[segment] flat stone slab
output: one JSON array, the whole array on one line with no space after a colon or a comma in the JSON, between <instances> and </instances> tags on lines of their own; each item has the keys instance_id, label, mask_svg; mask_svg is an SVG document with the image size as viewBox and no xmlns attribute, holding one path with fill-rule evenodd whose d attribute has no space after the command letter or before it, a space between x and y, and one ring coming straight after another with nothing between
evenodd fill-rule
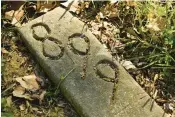
<instances>
[{"instance_id":1,"label":"flat stone slab","mask_svg":"<svg viewBox=\"0 0 175 117\"><path fill-rule=\"evenodd\" d=\"M60 84L60 88L62 93L65 97L72 105L80 116L85 117L162 117L164 114L163 110L155 103L152 103L151 99L148 95L134 80L116 60L112 58L110 54L102 45L96 38L78 18L74 17L68 12L61 8L57 8L30 22L25 26L18 30L21 34L28 47L31 52L36 58L45 71L49 76L52 81L56 84ZM64 81L60 79L64 77Z\"/></svg>"}]
</instances>

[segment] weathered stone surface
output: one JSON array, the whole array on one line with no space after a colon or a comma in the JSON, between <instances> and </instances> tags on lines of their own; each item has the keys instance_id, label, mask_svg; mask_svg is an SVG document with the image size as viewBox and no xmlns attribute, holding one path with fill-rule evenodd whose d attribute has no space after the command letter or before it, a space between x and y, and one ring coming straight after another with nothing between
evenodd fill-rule
<instances>
[{"instance_id":1,"label":"weathered stone surface","mask_svg":"<svg viewBox=\"0 0 175 117\"><path fill-rule=\"evenodd\" d=\"M105 49L90 31L86 29L83 23L73 16L68 12L61 8L56 8L56 9L34 20L29 23L24 27L20 28L19 30L24 40L33 54L54 83L59 84L61 75L65 77L64 81L61 83L60 88L62 93L73 106L80 116L87 117L163 117L163 110L155 103L152 105L150 97L144 91L124 69L125 68L121 67L117 61L113 59L109 52ZM33 26L43 26L46 31L42 31L38 30L33 35ZM72 39L76 38L78 37L85 40L74 40L72 45ZM110 78L107 80L104 79L106 77ZM54 57L58 55L60 57ZM152 106L152 112L150 110ZM109 79L114 79L110 81Z\"/></svg>"},{"instance_id":2,"label":"weathered stone surface","mask_svg":"<svg viewBox=\"0 0 175 117\"><path fill-rule=\"evenodd\" d=\"M48 40L45 40L44 43L43 48L43 52L44 52L46 56L51 57L56 57L60 55L61 53L61 49L57 44L52 41Z\"/></svg>"},{"instance_id":3,"label":"weathered stone surface","mask_svg":"<svg viewBox=\"0 0 175 117\"><path fill-rule=\"evenodd\" d=\"M35 37L35 39L42 40L43 41L46 36L50 33L50 30L48 26L44 24L40 23L36 24L35 24L30 28L32 29L33 37Z\"/></svg>"},{"instance_id":4,"label":"weathered stone surface","mask_svg":"<svg viewBox=\"0 0 175 117\"><path fill-rule=\"evenodd\" d=\"M88 45L85 41L84 39L80 38L76 38L72 39L72 47L79 52L83 54L86 54L86 50L88 49Z\"/></svg>"},{"instance_id":5,"label":"weathered stone surface","mask_svg":"<svg viewBox=\"0 0 175 117\"><path fill-rule=\"evenodd\" d=\"M96 69L97 75L104 80L109 81L114 81L116 77L116 79L117 79L116 75L117 77L117 71L116 70L118 69L117 66L113 66L112 63L110 63L106 61L105 62L101 62L97 64Z\"/></svg>"}]
</instances>

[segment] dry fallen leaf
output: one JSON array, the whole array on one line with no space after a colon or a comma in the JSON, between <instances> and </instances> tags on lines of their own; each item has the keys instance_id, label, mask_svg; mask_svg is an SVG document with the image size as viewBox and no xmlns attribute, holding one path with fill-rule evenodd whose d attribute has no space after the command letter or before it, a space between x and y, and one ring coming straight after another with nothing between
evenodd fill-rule
<instances>
[{"instance_id":1,"label":"dry fallen leaf","mask_svg":"<svg viewBox=\"0 0 175 117\"><path fill-rule=\"evenodd\" d=\"M1 48L1 50L2 54L6 54L9 53L5 48Z\"/></svg>"},{"instance_id":2,"label":"dry fallen leaf","mask_svg":"<svg viewBox=\"0 0 175 117\"><path fill-rule=\"evenodd\" d=\"M85 8L89 8L89 4L91 3L87 1L83 4L85 4Z\"/></svg>"},{"instance_id":3,"label":"dry fallen leaf","mask_svg":"<svg viewBox=\"0 0 175 117\"><path fill-rule=\"evenodd\" d=\"M43 100L46 93L45 89L41 94L40 93L39 100L40 104L41 104Z\"/></svg>"},{"instance_id":4,"label":"dry fallen leaf","mask_svg":"<svg viewBox=\"0 0 175 117\"><path fill-rule=\"evenodd\" d=\"M14 12L16 11L12 10L10 11L5 12L5 18L11 20L12 20Z\"/></svg>"},{"instance_id":5,"label":"dry fallen leaf","mask_svg":"<svg viewBox=\"0 0 175 117\"><path fill-rule=\"evenodd\" d=\"M19 10L15 11L15 14L14 15L17 21L21 21L20 20L24 15L24 10Z\"/></svg>"},{"instance_id":6,"label":"dry fallen leaf","mask_svg":"<svg viewBox=\"0 0 175 117\"><path fill-rule=\"evenodd\" d=\"M22 86L17 86L12 93L13 95L13 96L21 98L26 98L24 99L32 100L29 95L30 94L25 94L25 88L21 87Z\"/></svg>"},{"instance_id":7,"label":"dry fallen leaf","mask_svg":"<svg viewBox=\"0 0 175 117\"><path fill-rule=\"evenodd\" d=\"M15 25L17 27L21 27L22 26L20 20L19 16L17 16L19 20L16 19L16 17L13 18L11 24ZM21 18L23 16L22 14Z\"/></svg>"},{"instance_id":8,"label":"dry fallen leaf","mask_svg":"<svg viewBox=\"0 0 175 117\"><path fill-rule=\"evenodd\" d=\"M11 24L15 25L17 27L21 27L21 25L19 21L14 17L12 20Z\"/></svg>"},{"instance_id":9,"label":"dry fallen leaf","mask_svg":"<svg viewBox=\"0 0 175 117\"><path fill-rule=\"evenodd\" d=\"M103 6L100 10L100 11L103 15L105 17L111 18L118 17L118 14L119 12L117 8L117 4L107 4L103 9Z\"/></svg>"},{"instance_id":10,"label":"dry fallen leaf","mask_svg":"<svg viewBox=\"0 0 175 117\"><path fill-rule=\"evenodd\" d=\"M97 22L98 22L102 21L100 19L100 13L98 13L95 17Z\"/></svg>"},{"instance_id":11,"label":"dry fallen leaf","mask_svg":"<svg viewBox=\"0 0 175 117\"><path fill-rule=\"evenodd\" d=\"M23 95L25 92L25 88L21 87L22 86L18 86L14 89L13 94L14 96L18 95L16 96L20 95Z\"/></svg>"},{"instance_id":12,"label":"dry fallen leaf","mask_svg":"<svg viewBox=\"0 0 175 117\"><path fill-rule=\"evenodd\" d=\"M159 74L155 74L154 79L154 84L156 82L159 77Z\"/></svg>"},{"instance_id":13,"label":"dry fallen leaf","mask_svg":"<svg viewBox=\"0 0 175 117\"><path fill-rule=\"evenodd\" d=\"M39 94L36 94L36 93L29 96L33 99L39 99Z\"/></svg>"},{"instance_id":14,"label":"dry fallen leaf","mask_svg":"<svg viewBox=\"0 0 175 117\"><path fill-rule=\"evenodd\" d=\"M110 3L113 4L117 3L119 1L117 0L110 0Z\"/></svg>"},{"instance_id":15,"label":"dry fallen leaf","mask_svg":"<svg viewBox=\"0 0 175 117\"><path fill-rule=\"evenodd\" d=\"M8 98L6 99L8 107L11 107L12 103L12 96L8 96L10 97L6 97Z\"/></svg>"},{"instance_id":16,"label":"dry fallen leaf","mask_svg":"<svg viewBox=\"0 0 175 117\"><path fill-rule=\"evenodd\" d=\"M21 22L20 21L21 19L24 15L24 10L23 9L24 5L21 5L19 9L14 12L14 15L12 19L11 24L12 24L18 27L21 27Z\"/></svg>"},{"instance_id":17,"label":"dry fallen leaf","mask_svg":"<svg viewBox=\"0 0 175 117\"><path fill-rule=\"evenodd\" d=\"M21 111L25 110L26 108L27 107L23 104L22 103L19 107Z\"/></svg>"},{"instance_id":18,"label":"dry fallen leaf","mask_svg":"<svg viewBox=\"0 0 175 117\"><path fill-rule=\"evenodd\" d=\"M59 5L59 1L51 1L47 0L49 1L37 1L37 9L36 7L37 12L47 12L52 9Z\"/></svg>"},{"instance_id":19,"label":"dry fallen leaf","mask_svg":"<svg viewBox=\"0 0 175 117\"><path fill-rule=\"evenodd\" d=\"M28 76L21 77L14 79L20 84L14 89L13 94L13 96L23 98L30 100L34 100L37 99L41 102L43 100L45 93L46 92L41 90L39 85L37 81L37 77L34 75L30 75ZM30 93L27 92L29 91Z\"/></svg>"},{"instance_id":20,"label":"dry fallen leaf","mask_svg":"<svg viewBox=\"0 0 175 117\"><path fill-rule=\"evenodd\" d=\"M158 98L155 100L160 103L165 103L169 101L164 99Z\"/></svg>"},{"instance_id":21,"label":"dry fallen leaf","mask_svg":"<svg viewBox=\"0 0 175 117\"><path fill-rule=\"evenodd\" d=\"M27 76L16 78L16 81L19 82L22 87L27 89L28 90L35 91L39 89L40 88L36 80L36 76L34 75L31 75Z\"/></svg>"}]
</instances>

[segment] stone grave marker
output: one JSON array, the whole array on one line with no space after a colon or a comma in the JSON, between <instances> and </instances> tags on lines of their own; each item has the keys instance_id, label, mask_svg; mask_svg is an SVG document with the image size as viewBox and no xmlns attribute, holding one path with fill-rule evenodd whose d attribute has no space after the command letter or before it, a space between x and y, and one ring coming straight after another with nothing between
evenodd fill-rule
<instances>
[{"instance_id":1,"label":"stone grave marker","mask_svg":"<svg viewBox=\"0 0 175 117\"><path fill-rule=\"evenodd\" d=\"M37 60L53 82L59 86L62 93L65 97L72 105L80 116L85 117L160 117L164 116L164 112L156 103L152 103L152 99L148 95L134 80L125 70L111 55L102 45L96 38L87 28L84 23L77 18L72 15L67 11L62 8L57 8L30 22L23 27L18 29L23 39L31 52Z\"/></svg>"}]
</instances>

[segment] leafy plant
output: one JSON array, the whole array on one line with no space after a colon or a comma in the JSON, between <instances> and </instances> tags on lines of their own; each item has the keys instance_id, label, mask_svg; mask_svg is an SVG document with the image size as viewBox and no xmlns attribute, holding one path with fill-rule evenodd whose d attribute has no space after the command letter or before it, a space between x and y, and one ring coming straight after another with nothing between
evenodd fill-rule
<instances>
[{"instance_id":1,"label":"leafy plant","mask_svg":"<svg viewBox=\"0 0 175 117\"><path fill-rule=\"evenodd\" d=\"M158 80L165 83L160 85L156 80L154 86L160 88L161 85L161 90L166 94L170 93L175 96L174 88L175 86L175 79L174 81L175 75L175 21L174 23L175 15L175 11L174 4L171 2L162 3L158 2L152 2L146 1L148 2L135 2L137 5L127 8L127 4L122 1L121 6L119 2L120 9L119 9L122 13L119 14L120 23L118 23L121 31L120 38L116 38L123 43L124 47L124 51L120 51L120 47L118 47L118 54L122 55L125 59L130 60L135 64L140 71L144 71L144 78L153 81L155 74L159 74Z\"/></svg>"},{"instance_id":2,"label":"leafy plant","mask_svg":"<svg viewBox=\"0 0 175 117\"><path fill-rule=\"evenodd\" d=\"M153 68L171 69L175 69L174 65L175 63L175 53L174 55L175 49L175 45L174 47L175 41L175 28L174 23L171 22L172 18L173 18L175 9L174 9L169 13L170 17L161 11L166 9L163 7L167 7L169 8L166 4L166 6L158 8L157 3L152 3L148 2L141 4L140 2L138 6L135 10L136 14L134 18L136 20L134 25L130 27L132 28L124 27L124 29L127 36L128 32L129 34L134 36L134 39L128 38L125 43L126 45L125 47L126 53L123 53L125 57L132 60L137 59L139 59L139 62L144 62L147 64L142 66L137 66L142 69L150 67ZM162 29L160 28L162 24L160 23L165 23ZM156 7L158 9L152 13L152 12ZM128 12L128 16L133 14ZM155 25L158 29L156 30L154 29ZM167 14L169 9L168 8L166 12ZM151 27L147 26L149 25L153 26ZM168 19L168 21L164 20ZM129 22L130 24L133 22ZM132 33L130 32L134 32L134 34Z\"/></svg>"}]
</instances>

